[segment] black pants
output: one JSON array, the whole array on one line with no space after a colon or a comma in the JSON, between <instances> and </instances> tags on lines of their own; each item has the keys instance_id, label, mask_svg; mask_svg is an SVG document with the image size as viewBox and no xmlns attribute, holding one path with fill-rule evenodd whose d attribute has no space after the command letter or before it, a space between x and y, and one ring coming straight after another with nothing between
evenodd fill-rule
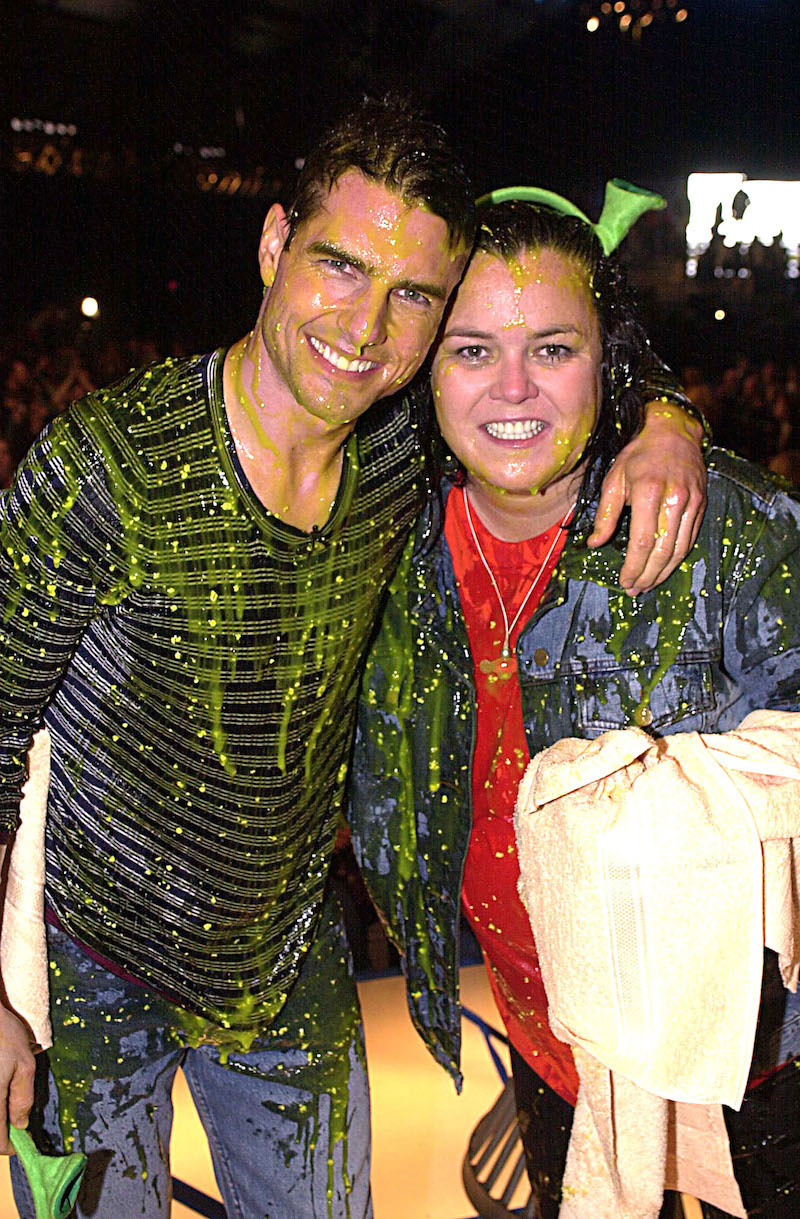
<instances>
[{"instance_id":1,"label":"black pants","mask_svg":"<svg viewBox=\"0 0 800 1219\"><path fill-rule=\"evenodd\" d=\"M765 1219L797 1219L800 1215L800 1060L785 1065L747 1094L739 1112L722 1107L730 1141L734 1171L748 1215ZM519 1123L531 1187L537 1206L537 1219L557 1219L565 1164L574 1110L536 1074L512 1047L511 1062ZM705 1203L701 1204L706 1219L731 1219L727 1213ZM675 1198L666 1196L661 1219L671 1219L675 1211Z\"/></svg>"},{"instance_id":2,"label":"black pants","mask_svg":"<svg viewBox=\"0 0 800 1219\"><path fill-rule=\"evenodd\" d=\"M561 1188L574 1111L572 1106L541 1080L514 1048L510 1046L510 1054L518 1119L532 1192L537 1204L537 1219L557 1219L561 1198Z\"/></svg>"}]
</instances>

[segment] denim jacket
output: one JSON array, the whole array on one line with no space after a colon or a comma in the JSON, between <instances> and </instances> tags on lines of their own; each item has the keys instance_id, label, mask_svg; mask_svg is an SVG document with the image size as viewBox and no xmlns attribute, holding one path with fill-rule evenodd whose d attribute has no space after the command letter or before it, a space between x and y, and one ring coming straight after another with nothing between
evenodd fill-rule
<instances>
[{"instance_id":1,"label":"denim jacket","mask_svg":"<svg viewBox=\"0 0 800 1219\"><path fill-rule=\"evenodd\" d=\"M586 548L580 527L571 534L540 604L518 639L517 658L525 731L531 756L565 736L588 738L635 723L657 736L677 732L730 730L757 707L800 711L800 503L756 467L719 450L710 451L708 506L695 548L665 583L634 601L619 590L618 574L624 560L625 537L595 551ZM476 712L473 666L438 504L432 503L405 551L364 676L350 797L350 821L356 853L365 881L403 960L411 1017L433 1056L460 1082L459 923L462 874L471 825L471 771Z\"/></svg>"}]
</instances>

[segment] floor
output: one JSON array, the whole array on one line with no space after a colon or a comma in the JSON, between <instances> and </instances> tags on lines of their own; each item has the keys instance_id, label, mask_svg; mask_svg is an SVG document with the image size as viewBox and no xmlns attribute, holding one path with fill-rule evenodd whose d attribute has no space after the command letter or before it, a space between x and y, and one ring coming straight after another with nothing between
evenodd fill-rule
<instances>
[{"instance_id":1,"label":"floor","mask_svg":"<svg viewBox=\"0 0 800 1219\"><path fill-rule=\"evenodd\" d=\"M500 1080L484 1036L474 1022L465 1019L463 1059L465 1085L459 1097L447 1075L433 1061L413 1029L406 1009L403 982L393 975L361 982L359 987L364 1011L373 1108L373 1192L376 1219L472 1219L474 1212L461 1184L461 1162L473 1127L500 1092ZM178 1077L174 1091L175 1121L172 1149L174 1175L210 1196L219 1199L204 1135L182 1076ZM466 1008L496 1028L498 1021L482 964L462 968L462 1000ZM8 1183L7 1164L0 1166L0 1217L16 1215ZM197 1212L175 1201L171 1219L197 1219ZM508 1063L501 1045L501 1061Z\"/></svg>"}]
</instances>

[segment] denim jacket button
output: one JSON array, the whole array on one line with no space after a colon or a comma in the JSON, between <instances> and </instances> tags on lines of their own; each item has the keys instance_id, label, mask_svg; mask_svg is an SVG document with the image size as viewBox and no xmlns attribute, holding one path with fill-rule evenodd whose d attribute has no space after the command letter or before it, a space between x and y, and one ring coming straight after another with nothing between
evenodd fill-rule
<instances>
[{"instance_id":1,"label":"denim jacket button","mask_svg":"<svg viewBox=\"0 0 800 1219\"><path fill-rule=\"evenodd\" d=\"M651 725L653 721L653 715L651 709L647 706L640 706L634 714L634 720L637 725L641 727L647 727Z\"/></svg>"},{"instance_id":2,"label":"denim jacket button","mask_svg":"<svg viewBox=\"0 0 800 1219\"><path fill-rule=\"evenodd\" d=\"M546 666L549 661L549 654L546 649L540 647L535 650L534 655L534 660L537 666L542 667Z\"/></svg>"}]
</instances>

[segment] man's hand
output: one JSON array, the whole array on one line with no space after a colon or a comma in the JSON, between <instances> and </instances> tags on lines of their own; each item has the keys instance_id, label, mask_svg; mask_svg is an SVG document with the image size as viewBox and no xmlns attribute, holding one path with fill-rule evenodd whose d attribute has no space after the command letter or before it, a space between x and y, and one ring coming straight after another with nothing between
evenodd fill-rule
<instances>
[{"instance_id":1,"label":"man's hand","mask_svg":"<svg viewBox=\"0 0 800 1219\"><path fill-rule=\"evenodd\" d=\"M0 1154L13 1154L7 1129L9 1119L16 1127L23 1128L27 1126L29 1112L33 1102L33 1082L35 1067L35 1059L30 1047L29 1036L23 1023L11 1012L0 1005L0 1099Z\"/></svg>"},{"instance_id":2,"label":"man's hand","mask_svg":"<svg viewBox=\"0 0 800 1219\"><path fill-rule=\"evenodd\" d=\"M632 597L647 591L667 578L687 554L697 537L706 504L707 475L701 452L702 428L699 422L672 403L651 402L647 404L645 424L642 430L619 454L604 481L589 546L600 546L610 540L625 504L631 507L630 535L625 562L620 574L620 584Z\"/></svg>"}]
</instances>

